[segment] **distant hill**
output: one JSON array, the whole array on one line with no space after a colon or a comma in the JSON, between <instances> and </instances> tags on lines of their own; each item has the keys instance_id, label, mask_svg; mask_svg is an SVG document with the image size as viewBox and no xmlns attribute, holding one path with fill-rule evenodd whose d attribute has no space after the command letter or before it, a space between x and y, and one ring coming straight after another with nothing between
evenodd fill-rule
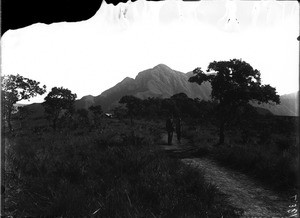
<instances>
[{"instance_id":1,"label":"distant hill","mask_svg":"<svg viewBox=\"0 0 300 218\"><path fill-rule=\"evenodd\" d=\"M98 96L94 97L94 99L90 99L97 105L100 104L105 111L112 109L114 106L118 105L118 102L122 96L127 95L133 95L139 98L144 99L151 97L155 97L166 98L170 97L175 94L182 92L186 93L190 98L195 98L197 97L204 100L210 100L211 87L210 83L206 82L200 86L194 83L188 82L188 78L192 75L192 71L186 74L178 71L173 70L166 65L160 64L153 68L141 72L137 75L135 79L127 77L122 81L111 88L105 91ZM76 102L76 106L83 105L81 101L85 101L85 97Z\"/></svg>"},{"instance_id":2,"label":"distant hill","mask_svg":"<svg viewBox=\"0 0 300 218\"><path fill-rule=\"evenodd\" d=\"M188 82L189 77L193 76L193 72L184 73L174 70L163 64L159 64L153 68L142 71L135 78L135 79L127 77L113 87L94 97L94 96L89 95L75 101L75 108L87 108L92 105L101 105L104 111L109 111L119 104L118 103L122 96L127 95L133 95L139 98L144 99L152 97L168 98L175 94L183 92L190 98L197 98L205 100L210 100L211 86L209 82L204 83L200 86L197 84ZM258 107L259 113L265 114L269 114L269 111L275 115L292 116L298 116L298 98L299 92L281 96L281 105L259 104L253 103L253 106ZM41 110L41 105L34 105L34 108Z\"/></svg>"},{"instance_id":3,"label":"distant hill","mask_svg":"<svg viewBox=\"0 0 300 218\"><path fill-rule=\"evenodd\" d=\"M267 109L273 113L273 114L283 116L299 116L299 91L297 92L280 96L281 103L278 105L264 104L259 105L257 104L253 104L256 106L262 108Z\"/></svg>"}]
</instances>

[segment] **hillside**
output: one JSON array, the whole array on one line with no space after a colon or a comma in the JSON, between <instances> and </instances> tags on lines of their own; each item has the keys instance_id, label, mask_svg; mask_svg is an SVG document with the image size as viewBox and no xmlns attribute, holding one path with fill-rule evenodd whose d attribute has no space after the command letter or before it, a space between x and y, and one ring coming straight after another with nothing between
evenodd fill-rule
<instances>
[{"instance_id":1,"label":"hillside","mask_svg":"<svg viewBox=\"0 0 300 218\"><path fill-rule=\"evenodd\" d=\"M272 112L273 114L283 116L298 116L299 114L299 92L295 92L297 93L293 93L280 96L280 101L282 102L278 105L266 104L257 105L259 104L253 104L257 107L263 108L268 110Z\"/></svg>"},{"instance_id":2,"label":"hillside","mask_svg":"<svg viewBox=\"0 0 300 218\"><path fill-rule=\"evenodd\" d=\"M194 83L187 82L192 72L186 74L178 71L173 70L166 65L160 64L153 68L141 72L137 75L135 79L127 77L122 81L111 88L105 91L98 96L93 99L95 104L100 104L105 111L111 109L118 104L118 102L122 96L127 95L133 95L139 98L144 99L150 97L155 97L166 98L170 97L175 94L182 92L186 93L190 98L195 98L197 97L204 100L209 100L210 98L211 87L209 83L205 83L200 86ZM85 105L81 102L83 101L87 102L85 97L81 99L76 103L77 106Z\"/></svg>"}]
</instances>

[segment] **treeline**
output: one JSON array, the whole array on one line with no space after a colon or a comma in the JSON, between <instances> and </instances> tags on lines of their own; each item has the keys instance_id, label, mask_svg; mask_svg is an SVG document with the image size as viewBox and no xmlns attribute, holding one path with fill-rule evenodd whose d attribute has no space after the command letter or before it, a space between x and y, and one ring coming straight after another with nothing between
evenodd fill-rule
<instances>
[{"instance_id":1,"label":"treeline","mask_svg":"<svg viewBox=\"0 0 300 218\"><path fill-rule=\"evenodd\" d=\"M216 104L215 102L201 100L197 98L193 99L188 97L185 93L179 93L174 95L169 98L158 98L150 97L146 99L140 99L134 96L124 96L120 99L119 103L124 104L113 109L114 115L120 118L126 117L135 118L143 118L150 119L161 118L165 118L169 116L180 117L185 117L200 118L205 116L207 117L212 115Z\"/></svg>"},{"instance_id":2,"label":"treeline","mask_svg":"<svg viewBox=\"0 0 300 218\"><path fill-rule=\"evenodd\" d=\"M1 100L2 102L1 107L2 117L1 115L3 133L7 132L11 132L15 129L25 129L33 122L31 118L29 123L28 121L37 111L33 110L25 106L15 106L16 103L22 100L26 100L46 93L46 85L40 85L40 82L18 75L7 75L1 77ZM100 123L100 118L103 113L101 106L92 106L87 109L81 109L75 110L74 103L77 97L77 95L66 88L60 87L53 87L44 99L45 100L42 105L45 112L41 118L46 118L49 122L51 127L55 130L59 127L66 128L91 127L97 127ZM41 125L33 126L34 131L42 126L45 127L45 124ZM20 122L11 122L14 120L18 120Z\"/></svg>"}]
</instances>

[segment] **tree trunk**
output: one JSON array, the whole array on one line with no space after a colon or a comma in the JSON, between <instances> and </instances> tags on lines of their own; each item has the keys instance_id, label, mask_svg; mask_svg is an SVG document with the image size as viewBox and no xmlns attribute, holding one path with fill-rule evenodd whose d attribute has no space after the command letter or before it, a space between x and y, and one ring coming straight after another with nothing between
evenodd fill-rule
<instances>
[{"instance_id":1,"label":"tree trunk","mask_svg":"<svg viewBox=\"0 0 300 218\"><path fill-rule=\"evenodd\" d=\"M131 111L130 111L129 115L130 115L131 126L133 126L133 115Z\"/></svg>"},{"instance_id":2,"label":"tree trunk","mask_svg":"<svg viewBox=\"0 0 300 218\"><path fill-rule=\"evenodd\" d=\"M53 129L56 130L56 128L57 118L54 118L53 121Z\"/></svg>"},{"instance_id":3,"label":"tree trunk","mask_svg":"<svg viewBox=\"0 0 300 218\"><path fill-rule=\"evenodd\" d=\"M12 111L10 109L8 112L8 121L7 119L8 123L9 131L11 134L12 130L11 119L11 115Z\"/></svg>"},{"instance_id":4,"label":"tree trunk","mask_svg":"<svg viewBox=\"0 0 300 218\"><path fill-rule=\"evenodd\" d=\"M219 145L224 143L225 138L224 131L225 122L223 121L221 121L219 133L219 144L218 142Z\"/></svg>"}]
</instances>

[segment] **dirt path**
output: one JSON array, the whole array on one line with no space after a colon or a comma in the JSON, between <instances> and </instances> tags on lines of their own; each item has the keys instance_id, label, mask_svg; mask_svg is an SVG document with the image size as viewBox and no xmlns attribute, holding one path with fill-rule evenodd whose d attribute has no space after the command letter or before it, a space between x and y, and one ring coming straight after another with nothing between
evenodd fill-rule
<instances>
[{"instance_id":1,"label":"dirt path","mask_svg":"<svg viewBox=\"0 0 300 218\"><path fill-rule=\"evenodd\" d=\"M203 158L181 158L184 163L196 168L203 170L205 173L205 179L216 186L220 191L228 196L228 199L231 204L236 207L244 210L244 217L292 217L288 210L293 208L288 207L293 204L292 199L285 199L279 196L275 193L262 187L256 182L246 175L221 166L212 160L204 157ZM170 153L190 153L191 151L195 151L195 147L190 146L188 142L184 139L180 145L176 139L176 135L174 135L173 146L163 145L163 149ZM162 140L167 141L167 135L164 135Z\"/></svg>"}]
</instances>

